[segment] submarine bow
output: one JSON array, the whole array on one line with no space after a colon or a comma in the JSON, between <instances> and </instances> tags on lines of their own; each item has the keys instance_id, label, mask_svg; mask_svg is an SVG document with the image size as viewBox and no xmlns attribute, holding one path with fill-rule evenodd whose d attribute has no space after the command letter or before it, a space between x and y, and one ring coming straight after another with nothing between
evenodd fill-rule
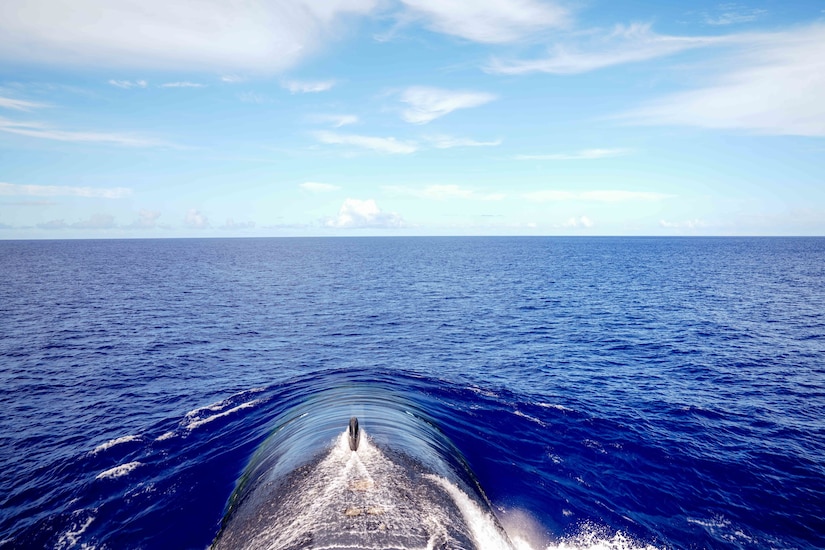
<instances>
[{"instance_id":1,"label":"submarine bow","mask_svg":"<svg viewBox=\"0 0 825 550\"><path fill-rule=\"evenodd\" d=\"M370 391L355 397L350 388L344 397L335 390L296 406L278 419L273 433L257 450L232 494L222 528L212 545L214 549L407 549L513 549L470 469L457 450L418 407L397 397Z\"/></svg>"}]
</instances>

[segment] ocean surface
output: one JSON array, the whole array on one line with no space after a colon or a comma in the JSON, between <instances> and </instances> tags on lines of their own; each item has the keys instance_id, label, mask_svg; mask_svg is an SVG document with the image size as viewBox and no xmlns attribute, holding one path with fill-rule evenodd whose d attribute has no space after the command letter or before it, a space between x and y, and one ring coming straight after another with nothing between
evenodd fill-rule
<instances>
[{"instance_id":1,"label":"ocean surface","mask_svg":"<svg viewBox=\"0 0 825 550\"><path fill-rule=\"evenodd\" d=\"M217 536L234 490L259 449L272 443L285 415L326 410L324 424L344 433L350 412L360 415L366 437L406 414L435 435L421 440L441 442L427 450L468 466L506 532L524 548L825 548L825 238L449 238L406 238L0 241L0 548L207 548ZM334 443L323 429L309 434L296 428L279 450L297 455ZM376 402L389 412L383 419L369 413ZM319 441L302 448L303 437Z\"/></svg>"}]
</instances>

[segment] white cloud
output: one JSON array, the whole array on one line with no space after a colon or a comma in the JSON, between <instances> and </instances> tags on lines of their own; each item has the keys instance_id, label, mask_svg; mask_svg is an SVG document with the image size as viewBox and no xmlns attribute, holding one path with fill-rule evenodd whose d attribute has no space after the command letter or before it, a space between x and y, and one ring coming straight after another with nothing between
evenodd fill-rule
<instances>
[{"instance_id":1,"label":"white cloud","mask_svg":"<svg viewBox=\"0 0 825 550\"><path fill-rule=\"evenodd\" d=\"M374 199L362 200L347 198L340 208L337 216L324 220L324 226L335 228L397 228L405 225L402 219L397 213L381 211Z\"/></svg>"},{"instance_id":2,"label":"white cloud","mask_svg":"<svg viewBox=\"0 0 825 550\"><path fill-rule=\"evenodd\" d=\"M170 82L162 84L161 83L161 87L166 88L201 88L206 86L204 84L186 81L180 81L178 82Z\"/></svg>"},{"instance_id":3,"label":"white cloud","mask_svg":"<svg viewBox=\"0 0 825 550\"><path fill-rule=\"evenodd\" d=\"M77 0L65 3L52 0L3 0L0 4L0 58L21 63L118 67L147 67L162 69L273 72L281 71L317 51L328 41L340 35L344 17L369 14L376 6L378 0L298 0L226 2L221 0L145 0L141 1Z\"/></svg>"},{"instance_id":4,"label":"white cloud","mask_svg":"<svg viewBox=\"0 0 825 550\"><path fill-rule=\"evenodd\" d=\"M326 123L330 124L335 128L339 128L344 126L359 123L359 118L355 115L315 115L310 117L310 120L317 123Z\"/></svg>"},{"instance_id":5,"label":"white cloud","mask_svg":"<svg viewBox=\"0 0 825 550\"><path fill-rule=\"evenodd\" d=\"M40 108L49 107L49 105L35 102L4 97L0 96L0 108L4 108L22 111L28 111Z\"/></svg>"},{"instance_id":6,"label":"white cloud","mask_svg":"<svg viewBox=\"0 0 825 550\"><path fill-rule=\"evenodd\" d=\"M483 142L465 138L460 138L444 135L437 135L435 136L427 136L425 139L436 148L443 149L458 147L473 147L496 146L500 145L503 141L499 140Z\"/></svg>"},{"instance_id":7,"label":"white cloud","mask_svg":"<svg viewBox=\"0 0 825 550\"><path fill-rule=\"evenodd\" d=\"M591 160L621 156L625 155L631 152L629 149L619 148L614 148L610 149L587 149L572 153L561 153L541 155L518 155L514 157L517 160Z\"/></svg>"},{"instance_id":8,"label":"white cloud","mask_svg":"<svg viewBox=\"0 0 825 550\"><path fill-rule=\"evenodd\" d=\"M523 194L524 198L536 202L582 201L597 202L608 202L612 203L621 202L644 201L658 201L672 198L672 195L652 192L648 192L617 190L574 191L564 190L541 190Z\"/></svg>"},{"instance_id":9,"label":"white cloud","mask_svg":"<svg viewBox=\"0 0 825 550\"><path fill-rule=\"evenodd\" d=\"M809 26L776 33L739 35L742 49L722 60L728 71L713 85L667 96L624 114L620 117L632 123L655 125L679 125L709 128L743 129L759 133L779 135L825 136L825 24L814 24Z\"/></svg>"},{"instance_id":10,"label":"white cloud","mask_svg":"<svg viewBox=\"0 0 825 550\"><path fill-rule=\"evenodd\" d=\"M38 224L37 225L38 228L51 230L64 229L70 226L62 219L57 219L46 222Z\"/></svg>"},{"instance_id":11,"label":"white cloud","mask_svg":"<svg viewBox=\"0 0 825 550\"><path fill-rule=\"evenodd\" d=\"M652 32L648 24L633 24L628 26L618 25L608 35L596 35L586 47L556 45L546 57L537 59L504 61L499 59L493 59L484 70L491 73L516 75L540 72L555 74L577 74L622 64L645 61L675 54L686 50L731 42L728 37L690 37L662 35Z\"/></svg>"},{"instance_id":12,"label":"white cloud","mask_svg":"<svg viewBox=\"0 0 825 550\"><path fill-rule=\"evenodd\" d=\"M104 143L135 147L155 147L170 146L169 144L132 135L101 132L84 132L53 129L39 122L24 122L14 121L0 117L0 131L37 138L71 142L91 142Z\"/></svg>"},{"instance_id":13,"label":"white cloud","mask_svg":"<svg viewBox=\"0 0 825 550\"><path fill-rule=\"evenodd\" d=\"M517 41L544 29L564 26L568 20L568 12L555 2L540 2L533 0L401 0L413 13L424 18L432 30L481 43L505 43Z\"/></svg>"},{"instance_id":14,"label":"white cloud","mask_svg":"<svg viewBox=\"0 0 825 550\"><path fill-rule=\"evenodd\" d=\"M254 221L240 222L235 222L233 218L228 218L225 223L220 229L231 230L254 229L256 225Z\"/></svg>"},{"instance_id":15,"label":"white cloud","mask_svg":"<svg viewBox=\"0 0 825 550\"><path fill-rule=\"evenodd\" d=\"M455 110L480 106L496 99L495 95L481 92L463 91L453 91L429 87L417 86L408 88L401 94L400 101L410 106L402 112L402 117L405 121L415 124L426 124L435 119L450 113Z\"/></svg>"},{"instance_id":16,"label":"white cloud","mask_svg":"<svg viewBox=\"0 0 825 550\"><path fill-rule=\"evenodd\" d=\"M161 214L160 212L143 209L141 209L138 214L138 219L132 223L131 227L136 228L145 228L147 229L157 227L157 222Z\"/></svg>"},{"instance_id":17,"label":"white cloud","mask_svg":"<svg viewBox=\"0 0 825 550\"><path fill-rule=\"evenodd\" d=\"M113 216L104 214L95 214L89 219L72 224L72 228L89 229L94 229L98 230L103 229L111 229L116 227L115 221Z\"/></svg>"},{"instance_id":18,"label":"white cloud","mask_svg":"<svg viewBox=\"0 0 825 550\"><path fill-rule=\"evenodd\" d=\"M244 77L237 75L233 75L225 75L221 76L221 81L225 83L232 84L243 82L246 80Z\"/></svg>"},{"instance_id":19,"label":"white cloud","mask_svg":"<svg viewBox=\"0 0 825 550\"><path fill-rule=\"evenodd\" d=\"M409 154L418 151L418 145L413 142L400 141L391 136L386 138L348 134L341 134L332 132L320 131L313 134L319 141L326 144L349 145L372 150L379 152L395 154Z\"/></svg>"},{"instance_id":20,"label":"white cloud","mask_svg":"<svg viewBox=\"0 0 825 550\"><path fill-rule=\"evenodd\" d=\"M50 197L60 196L94 198L119 199L132 195L132 189L122 187L112 188L75 187L65 186L23 185L0 182L0 195L13 196L27 196Z\"/></svg>"},{"instance_id":21,"label":"white cloud","mask_svg":"<svg viewBox=\"0 0 825 550\"><path fill-rule=\"evenodd\" d=\"M316 81L299 81L291 80L282 82L282 86L293 94L300 93L316 93L330 90L336 84L336 80Z\"/></svg>"},{"instance_id":22,"label":"white cloud","mask_svg":"<svg viewBox=\"0 0 825 550\"><path fill-rule=\"evenodd\" d=\"M336 191L341 189L339 186L335 185L317 182L305 182L301 184L300 183L299 187L310 192L315 193L323 193Z\"/></svg>"},{"instance_id":23,"label":"white cloud","mask_svg":"<svg viewBox=\"0 0 825 550\"><path fill-rule=\"evenodd\" d=\"M561 227L568 228L590 228L594 226L594 222L586 216L583 215L578 217L572 217L562 224L561 223Z\"/></svg>"},{"instance_id":24,"label":"white cloud","mask_svg":"<svg viewBox=\"0 0 825 550\"><path fill-rule=\"evenodd\" d=\"M448 184L446 185L431 185L421 188L413 188L402 186L386 186L382 188L391 193L415 197L430 200L443 200L458 199L471 200L494 201L503 200L507 195L500 193L482 193L472 189L468 189L454 184Z\"/></svg>"},{"instance_id":25,"label":"white cloud","mask_svg":"<svg viewBox=\"0 0 825 550\"><path fill-rule=\"evenodd\" d=\"M115 80L113 79L108 81L108 84L117 87L125 89L136 88L143 88L145 89L148 85L147 81L143 80L132 81L128 80Z\"/></svg>"},{"instance_id":26,"label":"white cloud","mask_svg":"<svg viewBox=\"0 0 825 550\"><path fill-rule=\"evenodd\" d=\"M191 228L196 228L198 229L207 228L210 226L208 218L203 214L199 210L192 208L187 213L184 219L185 225Z\"/></svg>"},{"instance_id":27,"label":"white cloud","mask_svg":"<svg viewBox=\"0 0 825 550\"><path fill-rule=\"evenodd\" d=\"M749 8L740 4L732 3L719 4L713 12L704 12L704 19L707 24L717 26L722 26L752 22L762 17L767 14L767 10L756 8Z\"/></svg>"}]
</instances>

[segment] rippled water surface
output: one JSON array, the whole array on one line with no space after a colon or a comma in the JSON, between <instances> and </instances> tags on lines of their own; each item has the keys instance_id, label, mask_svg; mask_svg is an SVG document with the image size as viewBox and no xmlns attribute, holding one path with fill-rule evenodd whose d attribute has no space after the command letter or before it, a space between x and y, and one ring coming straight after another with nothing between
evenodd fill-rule
<instances>
[{"instance_id":1,"label":"rippled water surface","mask_svg":"<svg viewBox=\"0 0 825 550\"><path fill-rule=\"evenodd\" d=\"M825 548L825 238L347 238L335 239L0 241L0 548L206 548L218 534L231 494L256 452L281 436L294 456L331 446L352 413L362 415L367 434L406 424L393 414L412 414L416 420L396 443L469 471L512 538L527 539L533 548L645 547L668 548ZM298 410L326 411L310 434L279 432L278 419Z\"/></svg>"}]
</instances>

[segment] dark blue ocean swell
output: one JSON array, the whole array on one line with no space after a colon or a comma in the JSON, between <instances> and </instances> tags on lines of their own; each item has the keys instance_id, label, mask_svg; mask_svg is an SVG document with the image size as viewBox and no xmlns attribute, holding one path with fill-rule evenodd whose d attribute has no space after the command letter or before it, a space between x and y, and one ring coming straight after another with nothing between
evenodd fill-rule
<instances>
[{"instance_id":1,"label":"dark blue ocean swell","mask_svg":"<svg viewBox=\"0 0 825 550\"><path fill-rule=\"evenodd\" d=\"M194 548L208 546L218 531L230 496L251 458L272 433L277 417L334 389L374 382L425 416L468 465L504 523L524 512L538 523L543 543L591 547L595 542L681 548L825 548L825 282L825 239L443 239L341 239L0 242L0 403L0 547Z\"/></svg>"}]
</instances>

